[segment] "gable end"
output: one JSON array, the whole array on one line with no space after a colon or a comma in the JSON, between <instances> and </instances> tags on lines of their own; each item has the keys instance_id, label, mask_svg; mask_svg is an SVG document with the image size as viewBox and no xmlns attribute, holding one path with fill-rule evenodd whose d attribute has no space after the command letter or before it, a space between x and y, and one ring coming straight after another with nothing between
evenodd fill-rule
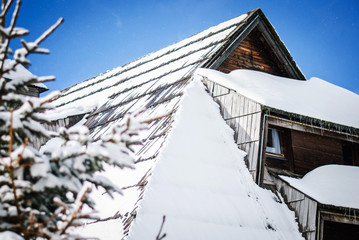
<instances>
[{"instance_id":1,"label":"gable end","mask_svg":"<svg viewBox=\"0 0 359 240\"><path fill-rule=\"evenodd\" d=\"M301 80L305 80L305 77L298 67L268 20L260 9L257 9L249 13L249 17L246 23L240 27L229 42L225 45L222 48L205 67L208 67L212 69L217 69L224 72L228 72L237 69L249 69L256 70L280 76L292 78Z\"/></svg>"}]
</instances>

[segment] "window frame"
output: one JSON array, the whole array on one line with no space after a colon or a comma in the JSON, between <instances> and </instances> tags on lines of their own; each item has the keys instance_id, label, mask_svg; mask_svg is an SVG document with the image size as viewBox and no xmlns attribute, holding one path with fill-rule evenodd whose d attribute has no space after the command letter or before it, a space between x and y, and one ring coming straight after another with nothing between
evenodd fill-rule
<instances>
[{"instance_id":1,"label":"window frame","mask_svg":"<svg viewBox=\"0 0 359 240\"><path fill-rule=\"evenodd\" d=\"M281 160L287 160L286 152L287 145L286 147L287 142L285 139L285 130L283 129L271 126L268 126L266 143L265 152L266 156L270 158L273 158ZM280 153L272 152L268 151L267 148L268 148L268 144L269 132L273 133L273 129L274 130L278 133L280 146ZM273 136L272 133L271 136Z\"/></svg>"}]
</instances>

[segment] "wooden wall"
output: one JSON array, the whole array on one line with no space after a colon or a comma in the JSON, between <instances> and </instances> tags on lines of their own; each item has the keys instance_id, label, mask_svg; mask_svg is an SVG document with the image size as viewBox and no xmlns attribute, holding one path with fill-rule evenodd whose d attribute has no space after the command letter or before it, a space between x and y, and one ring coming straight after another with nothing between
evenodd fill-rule
<instances>
[{"instance_id":1,"label":"wooden wall","mask_svg":"<svg viewBox=\"0 0 359 240\"><path fill-rule=\"evenodd\" d=\"M344 164L343 160L342 147L342 143L340 140L307 133L303 132L296 131L292 131L292 145L293 153L294 169L295 173L301 174L305 174L311 170L320 166L328 164Z\"/></svg>"},{"instance_id":2,"label":"wooden wall","mask_svg":"<svg viewBox=\"0 0 359 240\"><path fill-rule=\"evenodd\" d=\"M353 136L348 136L330 131L323 130L317 130L313 127L309 127L303 126L298 123L277 119L270 116L268 120L270 126L284 129L289 137L286 142L291 145L286 147L289 153L286 157L286 166L282 167L274 160L265 156L264 157L266 166L273 167L277 169L289 170L291 172L296 174L303 175L317 167L329 164L338 164L359 166L359 145L358 138ZM350 158L348 162L348 155L350 155Z\"/></svg>"},{"instance_id":3,"label":"wooden wall","mask_svg":"<svg viewBox=\"0 0 359 240\"><path fill-rule=\"evenodd\" d=\"M283 66L279 61L277 57L274 53L261 34L258 29L255 28L240 44L229 56L219 67L218 70L227 73L235 69L248 69L260 71L268 73L275 75L286 77L290 76L286 71Z\"/></svg>"},{"instance_id":4,"label":"wooden wall","mask_svg":"<svg viewBox=\"0 0 359 240\"><path fill-rule=\"evenodd\" d=\"M221 114L226 122L235 132L234 138L239 148L247 153L247 166L255 181L257 177L257 165L259 153L259 148L261 117L261 105L240 95L234 91L208 80L203 81L214 99L220 106Z\"/></svg>"},{"instance_id":5,"label":"wooden wall","mask_svg":"<svg viewBox=\"0 0 359 240\"><path fill-rule=\"evenodd\" d=\"M276 177L272 179L274 179L276 186L278 190L284 198L284 200L290 209L295 212L299 226L300 231L306 240L315 240L316 236L317 202L300 192L293 188L288 184L282 180Z\"/></svg>"}]
</instances>

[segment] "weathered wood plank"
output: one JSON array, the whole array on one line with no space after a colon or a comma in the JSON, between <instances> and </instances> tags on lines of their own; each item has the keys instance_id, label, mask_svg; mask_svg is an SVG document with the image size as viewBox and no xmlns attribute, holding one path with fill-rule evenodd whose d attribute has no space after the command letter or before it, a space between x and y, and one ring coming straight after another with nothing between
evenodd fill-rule
<instances>
[{"instance_id":1,"label":"weathered wood plank","mask_svg":"<svg viewBox=\"0 0 359 240\"><path fill-rule=\"evenodd\" d=\"M275 177L273 178L278 189L291 209L294 211L298 221L299 229L307 240L315 240L316 226L317 203L312 199L288 185L287 183L278 178Z\"/></svg>"},{"instance_id":2,"label":"weathered wood plank","mask_svg":"<svg viewBox=\"0 0 359 240\"><path fill-rule=\"evenodd\" d=\"M289 73L285 69L278 59L276 55L268 44L264 40L263 35L257 30L255 28L227 58L220 66L218 69L219 70L227 73L235 69L252 69L261 71L281 76L288 77Z\"/></svg>"},{"instance_id":3,"label":"weathered wood plank","mask_svg":"<svg viewBox=\"0 0 359 240\"><path fill-rule=\"evenodd\" d=\"M248 156L248 167L254 179L256 179L257 163L258 159L259 135L260 129L261 107L258 103L244 97L232 90L230 90L208 80L206 80L205 83L210 93L220 106L221 112L226 122L235 132L234 138L240 149L247 152Z\"/></svg>"}]
</instances>

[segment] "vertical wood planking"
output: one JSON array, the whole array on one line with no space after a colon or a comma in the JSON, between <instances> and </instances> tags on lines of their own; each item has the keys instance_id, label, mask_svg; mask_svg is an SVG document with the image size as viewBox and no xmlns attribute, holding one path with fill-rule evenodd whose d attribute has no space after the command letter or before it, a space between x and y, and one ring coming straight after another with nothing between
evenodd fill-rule
<instances>
[{"instance_id":1,"label":"vertical wood planking","mask_svg":"<svg viewBox=\"0 0 359 240\"><path fill-rule=\"evenodd\" d=\"M299 229L302 233L306 240L315 240L316 232L316 220L317 206L317 202L312 199L308 197L304 194L293 188L288 184L275 176L274 180L277 188L284 198L286 202L290 209L294 211L299 223Z\"/></svg>"},{"instance_id":2,"label":"vertical wood planking","mask_svg":"<svg viewBox=\"0 0 359 240\"><path fill-rule=\"evenodd\" d=\"M235 132L234 137L239 149L248 153L248 168L254 179L256 179L257 171L258 152L259 144L261 109L261 105L229 89L208 80L203 80L209 92L218 104L220 105L221 113L226 122Z\"/></svg>"}]
</instances>

